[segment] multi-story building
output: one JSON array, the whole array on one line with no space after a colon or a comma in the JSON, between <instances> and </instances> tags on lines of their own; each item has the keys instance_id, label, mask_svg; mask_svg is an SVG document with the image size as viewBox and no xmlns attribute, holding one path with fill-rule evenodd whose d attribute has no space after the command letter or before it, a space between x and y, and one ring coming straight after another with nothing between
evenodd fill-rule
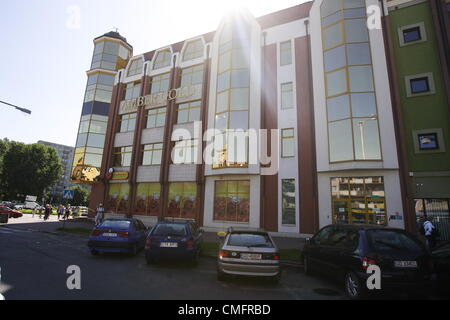
<instances>
[{"instance_id":1,"label":"multi-story building","mask_svg":"<svg viewBox=\"0 0 450 320\"><path fill-rule=\"evenodd\" d=\"M96 179L85 179L94 182L91 197L91 208L103 202L109 215L137 215L149 225L164 217L194 218L207 229L215 230L231 226L262 227L272 232L290 236L311 234L329 223L361 223L415 229L415 215L407 209L406 188L403 182L401 155L397 141L396 109L391 97L389 78L390 60L386 58L386 38L379 14L375 27L367 27L368 15L373 9L382 12L383 3L376 0L316 0L257 18L242 10L226 16L215 31L133 57L122 67L116 66L108 115L102 114L107 121L102 157L98 151ZM73 167L78 168L77 156Z\"/></svg>"},{"instance_id":2,"label":"multi-story building","mask_svg":"<svg viewBox=\"0 0 450 320\"><path fill-rule=\"evenodd\" d=\"M450 240L450 223L449 219L450 195L450 50L449 42L450 17L450 1L438 0L391 0L387 2L384 21L387 46L387 54L391 67L390 73L394 102L397 107L396 114L398 121L398 141L403 153L405 188L408 209L417 217L424 216L433 216L443 239Z\"/></svg>"},{"instance_id":3,"label":"multi-story building","mask_svg":"<svg viewBox=\"0 0 450 320\"><path fill-rule=\"evenodd\" d=\"M71 172L72 166L72 160L74 156L74 148L69 146L62 145L44 141L38 141L38 143L49 147L53 147L56 151L60 159L62 166L62 175L59 181L53 186L51 190L47 190L51 196L55 201L61 199L62 199L64 190L72 186L70 179Z\"/></svg>"}]
</instances>

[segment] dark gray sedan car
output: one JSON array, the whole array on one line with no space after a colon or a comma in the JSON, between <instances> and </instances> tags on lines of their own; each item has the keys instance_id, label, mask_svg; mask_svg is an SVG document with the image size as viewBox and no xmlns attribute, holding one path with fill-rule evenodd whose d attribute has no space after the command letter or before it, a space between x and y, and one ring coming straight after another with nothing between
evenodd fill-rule
<instances>
[{"instance_id":1,"label":"dark gray sedan car","mask_svg":"<svg viewBox=\"0 0 450 320\"><path fill-rule=\"evenodd\" d=\"M281 274L279 251L270 235L266 231L259 229L242 229L230 228L226 234L222 236L222 240L219 251L217 269L217 277L221 282L231 275L265 277L269 277L275 282L279 282Z\"/></svg>"}]
</instances>

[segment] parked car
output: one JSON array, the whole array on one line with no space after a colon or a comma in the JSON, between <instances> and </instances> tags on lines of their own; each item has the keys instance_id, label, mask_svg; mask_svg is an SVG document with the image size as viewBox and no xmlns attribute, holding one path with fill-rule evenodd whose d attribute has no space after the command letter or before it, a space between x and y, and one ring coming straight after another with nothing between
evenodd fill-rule
<instances>
[{"instance_id":1,"label":"parked car","mask_svg":"<svg viewBox=\"0 0 450 320\"><path fill-rule=\"evenodd\" d=\"M148 235L145 248L145 257L148 264L152 263L159 260L170 260L185 259L197 262L200 255L202 242L203 242L203 230L198 227L194 220L182 219L165 219L167 220L158 222Z\"/></svg>"},{"instance_id":2,"label":"parked car","mask_svg":"<svg viewBox=\"0 0 450 320\"><path fill-rule=\"evenodd\" d=\"M1 202L0 205L1 206L5 206L11 208L9 209L14 209L14 204L12 202L8 201L3 201L5 202Z\"/></svg>"},{"instance_id":3,"label":"parked car","mask_svg":"<svg viewBox=\"0 0 450 320\"><path fill-rule=\"evenodd\" d=\"M8 207L4 206L0 206L0 213L5 214L7 214L9 218L19 218L23 216L24 215L20 212L16 210L11 209Z\"/></svg>"},{"instance_id":4,"label":"parked car","mask_svg":"<svg viewBox=\"0 0 450 320\"><path fill-rule=\"evenodd\" d=\"M36 208L40 206L39 205L37 202L25 202L24 207L23 205L23 209L31 209L31 210Z\"/></svg>"},{"instance_id":5,"label":"parked car","mask_svg":"<svg viewBox=\"0 0 450 320\"><path fill-rule=\"evenodd\" d=\"M81 217L88 217L88 208L86 207L81 206L79 207L78 208L78 215Z\"/></svg>"},{"instance_id":6,"label":"parked car","mask_svg":"<svg viewBox=\"0 0 450 320\"><path fill-rule=\"evenodd\" d=\"M310 239L307 239L303 253L303 258L305 273L315 272L343 282L345 294L351 299L362 299L369 293L366 283L369 276L367 270L370 265L378 265L381 270L381 290L385 292L396 290L425 295L431 292L433 284L432 279L432 263L431 256L424 244L411 234L403 230L363 225L331 225L323 228Z\"/></svg>"},{"instance_id":7,"label":"parked car","mask_svg":"<svg viewBox=\"0 0 450 320\"><path fill-rule=\"evenodd\" d=\"M25 204L19 203L17 203L17 205L16 203L12 209L17 210L23 210L25 206Z\"/></svg>"},{"instance_id":8,"label":"parked car","mask_svg":"<svg viewBox=\"0 0 450 320\"><path fill-rule=\"evenodd\" d=\"M127 253L132 255L136 255L138 251L144 247L148 229L139 219L107 219L93 230L89 238L88 245L90 251L94 256L104 252Z\"/></svg>"},{"instance_id":9,"label":"parked car","mask_svg":"<svg viewBox=\"0 0 450 320\"><path fill-rule=\"evenodd\" d=\"M432 250L432 257L434 265L434 272L436 273L437 281L437 288L439 292L449 297L450 295L450 243L446 243L437 247Z\"/></svg>"},{"instance_id":10,"label":"parked car","mask_svg":"<svg viewBox=\"0 0 450 320\"><path fill-rule=\"evenodd\" d=\"M230 275L268 277L276 283L280 280L281 274L279 251L272 238L266 231L259 229L246 229L230 228L225 236L222 236L223 241L221 242L217 263L217 276L218 280L223 281Z\"/></svg>"},{"instance_id":11,"label":"parked car","mask_svg":"<svg viewBox=\"0 0 450 320\"><path fill-rule=\"evenodd\" d=\"M10 214L6 213L0 211L0 224L7 224L9 219L9 215Z\"/></svg>"}]
</instances>

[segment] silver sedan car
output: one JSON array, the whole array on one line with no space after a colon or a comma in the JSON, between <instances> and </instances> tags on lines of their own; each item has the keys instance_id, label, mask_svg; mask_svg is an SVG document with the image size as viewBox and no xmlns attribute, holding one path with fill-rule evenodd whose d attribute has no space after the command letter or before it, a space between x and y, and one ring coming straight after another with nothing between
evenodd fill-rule
<instances>
[{"instance_id":1,"label":"silver sedan car","mask_svg":"<svg viewBox=\"0 0 450 320\"><path fill-rule=\"evenodd\" d=\"M217 274L218 280L223 281L228 275L250 276L269 277L275 282L279 282L281 274L279 251L270 235L266 231L259 229L242 229L230 228L227 233L219 234L222 239L218 257Z\"/></svg>"}]
</instances>

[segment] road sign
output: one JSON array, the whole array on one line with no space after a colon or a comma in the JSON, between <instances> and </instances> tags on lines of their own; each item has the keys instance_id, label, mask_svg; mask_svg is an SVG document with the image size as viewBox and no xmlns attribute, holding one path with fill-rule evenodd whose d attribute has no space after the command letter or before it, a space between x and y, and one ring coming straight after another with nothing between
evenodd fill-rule
<instances>
[{"instance_id":1,"label":"road sign","mask_svg":"<svg viewBox=\"0 0 450 320\"><path fill-rule=\"evenodd\" d=\"M65 199L72 200L74 197L74 190L64 190L63 197Z\"/></svg>"}]
</instances>

